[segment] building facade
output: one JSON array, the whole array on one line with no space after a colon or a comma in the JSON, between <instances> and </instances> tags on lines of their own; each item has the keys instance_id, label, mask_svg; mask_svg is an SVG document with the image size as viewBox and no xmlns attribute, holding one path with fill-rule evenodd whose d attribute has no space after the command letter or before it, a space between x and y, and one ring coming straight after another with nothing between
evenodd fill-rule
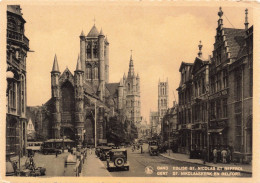
<instances>
[{"instance_id":1,"label":"building facade","mask_svg":"<svg viewBox=\"0 0 260 183\"><path fill-rule=\"evenodd\" d=\"M195 59L193 64L192 73L192 95L191 99L192 115L191 144L191 151L200 150L201 152L203 148L208 146L207 145L207 134L208 112L208 108L209 104L208 104L209 82L209 61L204 58L203 59L202 50L202 45L200 40L198 56Z\"/></svg>"},{"instance_id":2,"label":"building facade","mask_svg":"<svg viewBox=\"0 0 260 183\"><path fill-rule=\"evenodd\" d=\"M223 21L222 17L224 13L220 7L218 14L219 16L218 25L216 33L212 61L210 68L210 112L209 129L210 137L209 144L211 148L214 146L219 148L223 148L227 147L231 149L234 154L234 158L236 157L241 160L247 161L251 158L252 148L252 103L253 69L252 71L253 59L252 53L253 47L253 27L248 28L248 24L247 16L248 12L246 9L245 18L245 29L227 28L223 27Z\"/></svg>"},{"instance_id":3,"label":"building facade","mask_svg":"<svg viewBox=\"0 0 260 183\"><path fill-rule=\"evenodd\" d=\"M24 26L26 22L23 18L20 6L18 5L7 5L7 42L6 46L7 66L7 84L6 97L7 101L6 110L6 158L9 159L11 158L25 155L26 151L27 136L26 128L27 130L26 105L27 100L26 79L26 63L27 53L29 50L29 39L24 35L25 30Z\"/></svg>"},{"instance_id":4,"label":"building facade","mask_svg":"<svg viewBox=\"0 0 260 183\"><path fill-rule=\"evenodd\" d=\"M227 28L223 27L223 12L221 8L218 13L219 18L216 33L213 54L208 60L204 59L201 52L202 44L199 45L199 51L198 55L195 59L194 63L182 63L179 71L181 72L181 82L178 91L179 95L178 122L178 130L180 133L180 145L179 152L184 152L189 153L193 150L202 150L203 147L207 147L211 158L213 148L222 149L230 149L232 153L232 157L234 161L241 161L250 162L252 157L252 110L253 88L253 26L248 27L248 10L245 11L245 29Z\"/></svg>"},{"instance_id":5,"label":"building facade","mask_svg":"<svg viewBox=\"0 0 260 183\"><path fill-rule=\"evenodd\" d=\"M162 120L162 139L165 145L172 149L173 149L174 153L178 151L178 139L179 135L178 130L178 106L175 102L173 106L174 107L169 108L166 112Z\"/></svg>"},{"instance_id":6,"label":"building facade","mask_svg":"<svg viewBox=\"0 0 260 183\"><path fill-rule=\"evenodd\" d=\"M128 77L124 77L117 83L109 83L109 43L102 30L99 32L94 24L89 33L85 36L83 30L80 36L80 55L78 58L74 74L67 68L61 73L59 69L58 59L55 54L51 75L51 86L52 96L50 100L36 110L37 120L36 133L44 139L56 138L54 139L67 138L76 141L78 145L87 144L95 144L108 141L106 136L109 119L116 116L126 116L119 119L127 119L133 122L141 121L140 105L140 79L139 75L135 75L132 54L130 60Z\"/></svg>"},{"instance_id":7,"label":"building facade","mask_svg":"<svg viewBox=\"0 0 260 183\"><path fill-rule=\"evenodd\" d=\"M179 71L181 74L181 81L179 86L177 89L179 98L178 117L178 130L180 135L179 138L179 143L178 152L185 153L189 153L190 151L191 146L192 128L192 108L191 103L193 87L192 84L192 73L193 63L188 63L182 62Z\"/></svg>"}]
</instances>

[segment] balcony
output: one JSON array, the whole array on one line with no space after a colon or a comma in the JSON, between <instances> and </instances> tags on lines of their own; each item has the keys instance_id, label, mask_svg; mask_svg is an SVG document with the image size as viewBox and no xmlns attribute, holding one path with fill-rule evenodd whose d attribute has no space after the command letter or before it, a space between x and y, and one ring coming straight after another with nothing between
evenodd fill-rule
<instances>
[{"instance_id":1,"label":"balcony","mask_svg":"<svg viewBox=\"0 0 260 183\"><path fill-rule=\"evenodd\" d=\"M15 31L9 30L7 28L7 41L8 39L14 41L15 41L21 44L22 44L22 45L27 47L28 50L29 48L29 39L23 34Z\"/></svg>"}]
</instances>

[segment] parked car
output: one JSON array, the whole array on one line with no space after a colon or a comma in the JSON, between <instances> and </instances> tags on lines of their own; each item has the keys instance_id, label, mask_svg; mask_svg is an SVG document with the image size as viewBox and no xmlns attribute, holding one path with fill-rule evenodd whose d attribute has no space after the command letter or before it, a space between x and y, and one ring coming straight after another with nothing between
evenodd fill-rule
<instances>
[{"instance_id":1,"label":"parked car","mask_svg":"<svg viewBox=\"0 0 260 183\"><path fill-rule=\"evenodd\" d=\"M115 149L116 147L114 143L108 143L107 146L112 148Z\"/></svg>"},{"instance_id":2,"label":"parked car","mask_svg":"<svg viewBox=\"0 0 260 183\"><path fill-rule=\"evenodd\" d=\"M108 157L109 159L109 152L112 148L107 146L103 146L100 150L100 156L99 156L102 161L105 161Z\"/></svg>"},{"instance_id":3,"label":"parked car","mask_svg":"<svg viewBox=\"0 0 260 183\"><path fill-rule=\"evenodd\" d=\"M45 155L49 154L56 153L57 150L58 154L61 154L62 152L62 150L61 149L57 149L53 147L43 147L42 149L42 153Z\"/></svg>"},{"instance_id":4,"label":"parked car","mask_svg":"<svg viewBox=\"0 0 260 183\"><path fill-rule=\"evenodd\" d=\"M109 151L109 158L107 160L107 167L108 171L112 171L113 168L113 170L120 169L124 169L129 170L129 162L127 160L127 150L125 149L111 149L113 150Z\"/></svg>"}]
</instances>

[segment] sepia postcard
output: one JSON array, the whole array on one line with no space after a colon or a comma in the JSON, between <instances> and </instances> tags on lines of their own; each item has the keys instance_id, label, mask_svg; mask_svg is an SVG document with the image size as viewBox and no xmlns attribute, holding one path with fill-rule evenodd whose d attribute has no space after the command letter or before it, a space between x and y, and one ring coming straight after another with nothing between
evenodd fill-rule
<instances>
[{"instance_id":1,"label":"sepia postcard","mask_svg":"<svg viewBox=\"0 0 260 183\"><path fill-rule=\"evenodd\" d=\"M1 1L1 148L1 182L144 182L259 182L259 130L258 115L259 96L258 92L259 44L259 2L205 1L45 1L26 1Z\"/></svg>"}]
</instances>

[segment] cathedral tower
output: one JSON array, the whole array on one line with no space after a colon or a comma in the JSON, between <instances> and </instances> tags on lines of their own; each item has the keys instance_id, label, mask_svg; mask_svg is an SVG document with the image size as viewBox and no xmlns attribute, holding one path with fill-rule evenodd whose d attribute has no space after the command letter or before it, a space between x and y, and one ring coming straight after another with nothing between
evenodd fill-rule
<instances>
[{"instance_id":1,"label":"cathedral tower","mask_svg":"<svg viewBox=\"0 0 260 183\"><path fill-rule=\"evenodd\" d=\"M104 35L102 30L99 32L95 25L95 23L86 37L83 31L82 32L80 36L80 57L83 73L84 81L92 83L95 88L97 88L97 93L100 97L101 101L103 99L104 91L104 87L105 83L108 83L109 79L109 43L107 39Z\"/></svg>"},{"instance_id":2,"label":"cathedral tower","mask_svg":"<svg viewBox=\"0 0 260 183\"><path fill-rule=\"evenodd\" d=\"M162 119L168 108L168 80L168 78L166 82L161 82L159 78L158 89L158 112L159 120L159 124L161 124Z\"/></svg>"},{"instance_id":3,"label":"cathedral tower","mask_svg":"<svg viewBox=\"0 0 260 183\"><path fill-rule=\"evenodd\" d=\"M53 127L54 138L57 139L61 138L60 137L61 120L60 103L60 99L61 99L59 81L60 73L57 58L56 54L54 59L53 66L51 73L51 83L52 97L54 101L53 121L54 124Z\"/></svg>"}]
</instances>

